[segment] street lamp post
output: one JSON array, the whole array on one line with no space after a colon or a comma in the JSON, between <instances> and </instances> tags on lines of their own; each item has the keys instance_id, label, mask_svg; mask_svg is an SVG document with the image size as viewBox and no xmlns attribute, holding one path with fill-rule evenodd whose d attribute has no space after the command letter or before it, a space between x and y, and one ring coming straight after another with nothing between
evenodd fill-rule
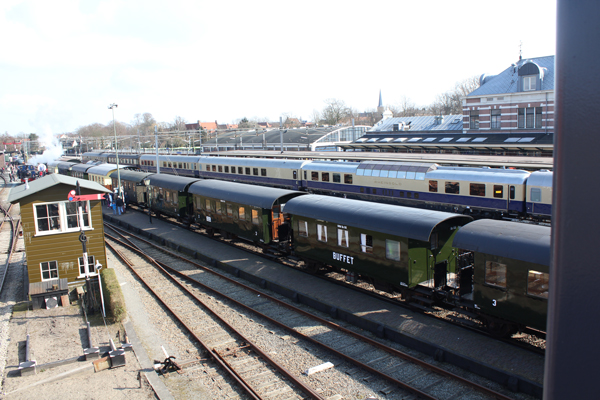
<instances>
[{"instance_id":1,"label":"street lamp post","mask_svg":"<svg viewBox=\"0 0 600 400\"><path fill-rule=\"evenodd\" d=\"M120 177L119 160L118 147L116 131L116 127L114 113L114 109L119 106L115 103L111 103L107 108L112 110L114 135L115 145L116 158L117 172L118 181L117 194L120 198L122 196L121 191L121 182Z\"/></svg>"}]
</instances>

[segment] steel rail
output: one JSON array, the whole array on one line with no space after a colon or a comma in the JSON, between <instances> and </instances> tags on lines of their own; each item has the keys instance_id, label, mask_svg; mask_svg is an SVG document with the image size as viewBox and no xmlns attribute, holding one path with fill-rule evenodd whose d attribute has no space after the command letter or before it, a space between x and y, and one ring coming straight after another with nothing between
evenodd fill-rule
<instances>
[{"instance_id":1,"label":"steel rail","mask_svg":"<svg viewBox=\"0 0 600 400\"><path fill-rule=\"evenodd\" d=\"M351 336L398 357L420 366L440 375L453 379L479 391L502 400L511 400L512 398L478 384L405 353L360 334L287 303L267 294L192 261L188 259L136 236L136 240L139 240L175 258L179 259L241 287L300 314L313 319L322 324ZM295 334L310 342L322 347L342 358L411 392L425 398L434 398L421 391L344 354L262 313L251 308L245 304L238 301L209 287L177 270L170 267L156 259L158 264L172 273L184 279L191 280L196 284L219 295L238 306L250 311L274 324ZM118 232L123 230L106 224L112 229ZM133 246L137 248L130 240L126 239ZM139 247L138 251L143 252Z\"/></svg>"},{"instance_id":2,"label":"steel rail","mask_svg":"<svg viewBox=\"0 0 600 400\"><path fill-rule=\"evenodd\" d=\"M293 374L280 365L256 345L219 316L198 297L176 279L153 259L139 250L105 233L105 235L118 243L135 251L152 263L164 274L204 307L222 323L234 332L245 342L251 346L252 350L256 353L274 368L299 387L313 399L323 400L323 397L318 394L300 380ZM134 271L136 275L161 302L186 328L194 337L216 360L220 360L221 358L214 349L210 349L208 345L203 342L177 315L146 282L133 268L129 263L127 265ZM258 396L248 383L225 363L218 361L229 373L233 373L236 379L249 394ZM107 244L113 251L118 252L115 248L107 242ZM125 257L119 251L118 253L120 257Z\"/></svg>"}]
</instances>

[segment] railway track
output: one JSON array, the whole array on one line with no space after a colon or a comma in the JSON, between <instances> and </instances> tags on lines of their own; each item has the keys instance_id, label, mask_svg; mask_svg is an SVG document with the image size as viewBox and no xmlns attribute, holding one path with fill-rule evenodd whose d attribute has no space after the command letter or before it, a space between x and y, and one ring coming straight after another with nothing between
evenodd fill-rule
<instances>
[{"instance_id":1,"label":"railway track","mask_svg":"<svg viewBox=\"0 0 600 400\"><path fill-rule=\"evenodd\" d=\"M286 348L276 351L291 356L272 362L284 364L279 368L272 366L264 371L248 368L254 376L275 377L272 367L280 371L298 371L299 360L312 360L314 357L307 349L316 348L317 352L326 354L335 366L335 370L344 370L349 377L370 383L388 398L452 399L473 398L512 398L489 388L498 386L486 381L483 386L271 296L263 290L249 286L107 223L106 231L113 231L119 237L107 234L110 244L121 254L136 261L131 265L140 275L149 275L143 280L156 281L160 291L171 293L165 303L173 303L172 313L185 313L181 323L193 331L194 327L202 326L202 332L194 332L199 342L217 363L227 372L242 365L254 365L255 362L237 359L235 363L227 361L236 355L245 357L257 351L249 338L253 336L258 344L264 342L265 337L272 337L275 331L286 331ZM259 387L278 387L277 396L264 398L288 398L280 395L283 393L311 398L327 398L340 393L344 398L356 398L356 393L344 393L344 386L330 388L317 394L317 389L310 389L314 380L310 376L294 378L294 386L286 389L283 383L263 383ZM185 320L194 314L193 307L212 310L206 313L213 315L231 312L244 315L241 322L244 332L236 334L243 339L234 339L232 333L223 336L218 331L223 322L190 322ZM167 279L176 280L194 294L174 294L171 284L157 283ZM259 388L254 388L247 383L255 379L246 379L240 371L235 379L240 383L240 387L249 386L252 394L262 396ZM221 337L210 343L201 336ZM215 298L210 306L202 298ZM226 329L235 330L232 322ZM293 380L289 375L282 382ZM302 370L309 368L305 361Z\"/></svg>"},{"instance_id":2,"label":"railway track","mask_svg":"<svg viewBox=\"0 0 600 400\"><path fill-rule=\"evenodd\" d=\"M2 292L10 264L11 259L17 244L20 227L20 218L14 218L11 213L13 209L13 204L6 205L0 204L0 211L3 215L2 220L0 223L0 241L3 243L8 243L6 261L4 265L0 265L0 294ZM0 178L3 182L0 192L4 194L6 187L6 178L0 174Z\"/></svg>"}]
</instances>

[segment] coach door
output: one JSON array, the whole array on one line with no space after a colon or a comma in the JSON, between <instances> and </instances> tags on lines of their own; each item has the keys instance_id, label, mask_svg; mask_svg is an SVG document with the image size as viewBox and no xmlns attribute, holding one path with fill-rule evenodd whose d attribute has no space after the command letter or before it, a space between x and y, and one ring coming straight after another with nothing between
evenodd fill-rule
<instances>
[{"instance_id":1,"label":"coach door","mask_svg":"<svg viewBox=\"0 0 600 400\"><path fill-rule=\"evenodd\" d=\"M281 212L281 208L280 204L275 204L272 209L271 218L272 222L271 225L271 236L272 240L274 240L278 239L278 230L279 226L283 224L284 220L283 219L283 213Z\"/></svg>"}]
</instances>

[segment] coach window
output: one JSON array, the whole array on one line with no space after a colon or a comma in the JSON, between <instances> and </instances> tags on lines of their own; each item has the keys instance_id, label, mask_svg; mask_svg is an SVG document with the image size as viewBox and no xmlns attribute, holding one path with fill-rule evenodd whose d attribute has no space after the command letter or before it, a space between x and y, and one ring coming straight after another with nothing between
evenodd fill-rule
<instances>
[{"instance_id":1,"label":"coach window","mask_svg":"<svg viewBox=\"0 0 600 400\"><path fill-rule=\"evenodd\" d=\"M224 166L224 171L225 173L229 173L229 166Z\"/></svg>"},{"instance_id":2,"label":"coach window","mask_svg":"<svg viewBox=\"0 0 600 400\"><path fill-rule=\"evenodd\" d=\"M486 195L485 190L485 184L471 183L470 184L470 195L473 196L480 196L484 197Z\"/></svg>"},{"instance_id":3,"label":"coach window","mask_svg":"<svg viewBox=\"0 0 600 400\"><path fill-rule=\"evenodd\" d=\"M361 233L361 251L364 253L373 253L373 240L371 235Z\"/></svg>"},{"instance_id":4,"label":"coach window","mask_svg":"<svg viewBox=\"0 0 600 400\"><path fill-rule=\"evenodd\" d=\"M541 189L539 188L531 188L531 193L530 191L531 197L531 201L534 202L541 202Z\"/></svg>"},{"instance_id":5,"label":"coach window","mask_svg":"<svg viewBox=\"0 0 600 400\"><path fill-rule=\"evenodd\" d=\"M168 162L168 166L169 168L176 167L176 165L174 165L170 162Z\"/></svg>"},{"instance_id":6,"label":"coach window","mask_svg":"<svg viewBox=\"0 0 600 400\"><path fill-rule=\"evenodd\" d=\"M171 192L167 191L165 193L165 198L167 203L170 203L171 201Z\"/></svg>"},{"instance_id":7,"label":"coach window","mask_svg":"<svg viewBox=\"0 0 600 400\"><path fill-rule=\"evenodd\" d=\"M231 167L231 172L235 174L236 172L236 167L234 166Z\"/></svg>"},{"instance_id":8,"label":"coach window","mask_svg":"<svg viewBox=\"0 0 600 400\"><path fill-rule=\"evenodd\" d=\"M242 174L244 173L243 171L243 167L238 167L238 174Z\"/></svg>"},{"instance_id":9,"label":"coach window","mask_svg":"<svg viewBox=\"0 0 600 400\"><path fill-rule=\"evenodd\" d=\"M226 206L227 210L227 216L229 217L233 217L233 208L231 204L227 204Z\"/></svg>"},{"instance_id":10,"label":"coach window","mask_svg":"<svg viewBox=\"0 0 600 400\"><path fill-rule=\"evenodd\" d=\"M550 274L531 270L528 273L527 293L530 295L544 298L548 299L549 275Z\"/></svg>"},{"instance_id":11,"label":"coach window","mask_svg":"<svg viewBox=\"0 0 600 400\"><path fill-rule=\"evenodd\" d=\"M491 285L496 286L502 288L506 288L506 270L507 272L506 264L504 264L492 261L486 261L485 268L485 283Z\"/></svg>"},{"instance_id":12,"label":"coach window","mask_svg":"<svg viewBox=\"0 0 600 400\"><path fill-rule=\"evenodd\" d=\"M323 242L327 242L327 226L321 224L317 224L317 240Z\"/></svg>"},{"instance_id":13,"label":"coach window","mask_svg":"<svg viewBox=\"0 0 600 400\"><path fill-rule=\"evenodd\" d=\"M335 183L339 183L341 182L341 178L340 174L333 173L333 182Z\"/></svg>"},{"instance_id":14,"label":"coach window","mask_svg":"<svg viewBox=\"0 0 600 400\"><path fill-rule=\"evenodd\" d=\"M445 193L450 194L459 194L459 189L460 187L459 182L445 182Z\"/></svg>"},{"instance_id":15,"label":"coach window","mask_svg":"<svg viewBox=\"0 0 600 400\"><path fill-rule=\"evenodd\" d=\"M438 183L437 181L429 180L429 192L438 192Z\"/></svg>"},{"instance_id":16,"label":"coach window","mask_svg":"<svg viewBox=\"0 0 600 400\"><path fill-rule=\"evenodd\" d=\"M258 168L253 168L253 174L254 176L258 176L259 175Z\"/></svg>"},{"instance_id":17,"label":"coach window","mask_svg":"<svg viewBox=\"0 0 600 400\"><path fill-rule=\"evenodd\" d=\"M337 230L338 242L338 246L348 248L349 246L348 234L348 230L338 228Z\"/></svg>"},{"instance_id":18,"label":"coach window","mask_svg":"<svg viewBox=\"0 0 600 400\"><path fill-rule=\"evenodd\" d=\"M304 180L307 180L307 171L304 171Z\"/></svg>"},{"instance_id":19,"label":"coach window","mask_svg":"<svg viewBox=\"0 0 600 400\"><path fill-rule=\"evenodd\" d=\"M494 185L494 198L503 198L503 186L501 185Z\"/></svg>"},{"instance_id":20,"label":"coach window","mask_svg":"<svg viewBox=\"0 0 600 400\"><path fill-rule=\"evenodd\" d=\"M348 184L352 184L353 183L352 174L344 174L344 183Z\"/></svg>"},{"instance_id":21,"label":"coach window","mask_svg":"<svg viewBox=\"0 0 600 400\"><path fill-rule=\"evenodd\" d=\"M205 201L205 205L206 211L210 212L214 210L213 209L211 205L211 200L207 198Z\"/></svg>"},{"instance_id":22,"label":"coach window","mask_svg":"<svg viewBox=\"0 0 600 400\"><path fill-rule=\"evenodd\" d=\"M246 221L250 222L251 220L252 214L247 212L247 211L244 212Z\"/></svg>"},{"instance_id":23,"label":"coach window","mask_svg":"<svg viewBox=\"0 0 600 400\"><path fill-rule=\"evenodd\" d=\"M212 172L216 172L217 170L216 169L216 165L212 165Z\"/></svg>"},{"instance_id":24,"label":"coach window","mask_svg":"<svg viewBox=\"0 0 600 400\"><path fill-rule=\"evenodd\" d=\"M233 208L233 218L235 221L239 220L239 217L238 208Z\"/></svg>"},{"instance_id":25,"label":"coach window","mask_svg":"<svg viewBox=\"0 0 600 400\"><path fill-rule=\"evenodd\" d=\"M58 266L57 261L51 261L49 262L44 262L40 263L42 281L50 280L59 278L58 271Z\"/></svg>"},{"instance_id":26,"label":"coach window","mask_svg":"<svg viewBox=\"0 0 600 400\"><path fill-rule=\"evenodd\" d=\"M293 171L293 179L296 180L297 178L297 171Z\"/></svg>"},{"instance_id":27,"label":"coach window","mask_svg":"<svg viewBox=\"0 0 600 400\"><path fill-rule=\"evenodd\" d=\"M245 174L247 175L251 175L251 169L248 167L246 167L245 170Z\"/></svg>"},{"instance_id":28,"label":"coach window","mask_svg":"<svg viewBox=\"0 0 600 400\"><path fill-rule=\"evenodd\" d=\"M321 180L325 182L329 182L329 173L327 172L323 172L321 177Z\"/></svg>"},{"instance_id":29,"label":"coach window","mask_svg":"<svg viewBox=\"0 0 600 400\"><path fill-rule=\"evenodd\" d=\"M165 167L167 167L167 162L165 161L163 161L163 167L167 168Z\"/></svg>"},{"instance_id":30,"label":"coach window","mask_svg":"<svg viewBox=\"0 0 600 400\"><path fill-rule=\"evenodd\" d=\"M218 172L221 172L219 173L223 172L222 166L220 164L218 167Z\"/></svg>"},{"instance_id":31,"label":"coach window","mask_svg":"<svg viewBox=\"0 0 600 400\"><path fill-rule=\"evenodd\" d=\"M258 211L254 209L252 209L252 223L255 225L259 225L259 218Z\"/></svg>"},{"instance_id":32,"label":"coach window","mask_svg":"<svg viewBox=\"0 0 600 400\"><path fill-rule=\"evenodd\" d=\"M179 162L178 164L178 168L181 169L183 169L183 163Z\"/></svg>"},{"instance_id":33,"label":"coach window","mask_svg":"<svg viewBox=\"0 0 600 400\"><path fill-rule=\"evenodd\" d=\"M400 243L400 242L387 239L386 240L386 258L390 260L399 261L400 261L401 250Z\"/></svg>"},{"instance_id":34,"label":"coach window","mask_svg":"<svg viewBox=\"0 0 600 400\"><path fill-rule=\"evenodd\" d=\"M216 213L218 214L222 214L222 203L218 202L220 203L216 203Z\"/></svg>"},{"instance_id":35,"label":"coach window","mask_svg":"<svg viewBox=\"0 0 600 400\"><path fill-rule=\"evenodd\" d=\"M238 212L239 218L240 220L244 220L245 218L245 208L243 207L239 207Z\"/></svg>"},{"instance_id":36,"label":"coach window","mask_svg":"<svg viewBox=\"0 0 600 400\"><path fill-rule=\"evenodd\" d=\"M299 236L304 237L308 237L308 234L307 221L302 220L298 220L298 232Z\"/></svg>"},{"instance_id":37,"label":"coach window","mask_svg":"<svg viewBox=\"0 0 600 400\"><path fill-rule=\"evenodd\" d=\"M314 181L318 181L319 179L319 173L314 171L312 172L311 173L311 180Z\"/></svg>"},{"instance_id":38,"label":"coach window","mask_svg":"<svg viewBox=\"0 0 600 400\"><path fill-rule=\"evenodd\" d=\"M511 200L514 200L515 198L515 186L513 186L511 185L509 189L509 196Z\"/></svg>"},{"instance_id":39,"label":"coach window","mask_svg":"<svg viewBox=\"0 0 600 400\"><path fill-rule=\"evenodd\" d=\"M265 177L267 176L267 172L266 168L261 168L261 176Z\"/></svg>"}]
</instances>

